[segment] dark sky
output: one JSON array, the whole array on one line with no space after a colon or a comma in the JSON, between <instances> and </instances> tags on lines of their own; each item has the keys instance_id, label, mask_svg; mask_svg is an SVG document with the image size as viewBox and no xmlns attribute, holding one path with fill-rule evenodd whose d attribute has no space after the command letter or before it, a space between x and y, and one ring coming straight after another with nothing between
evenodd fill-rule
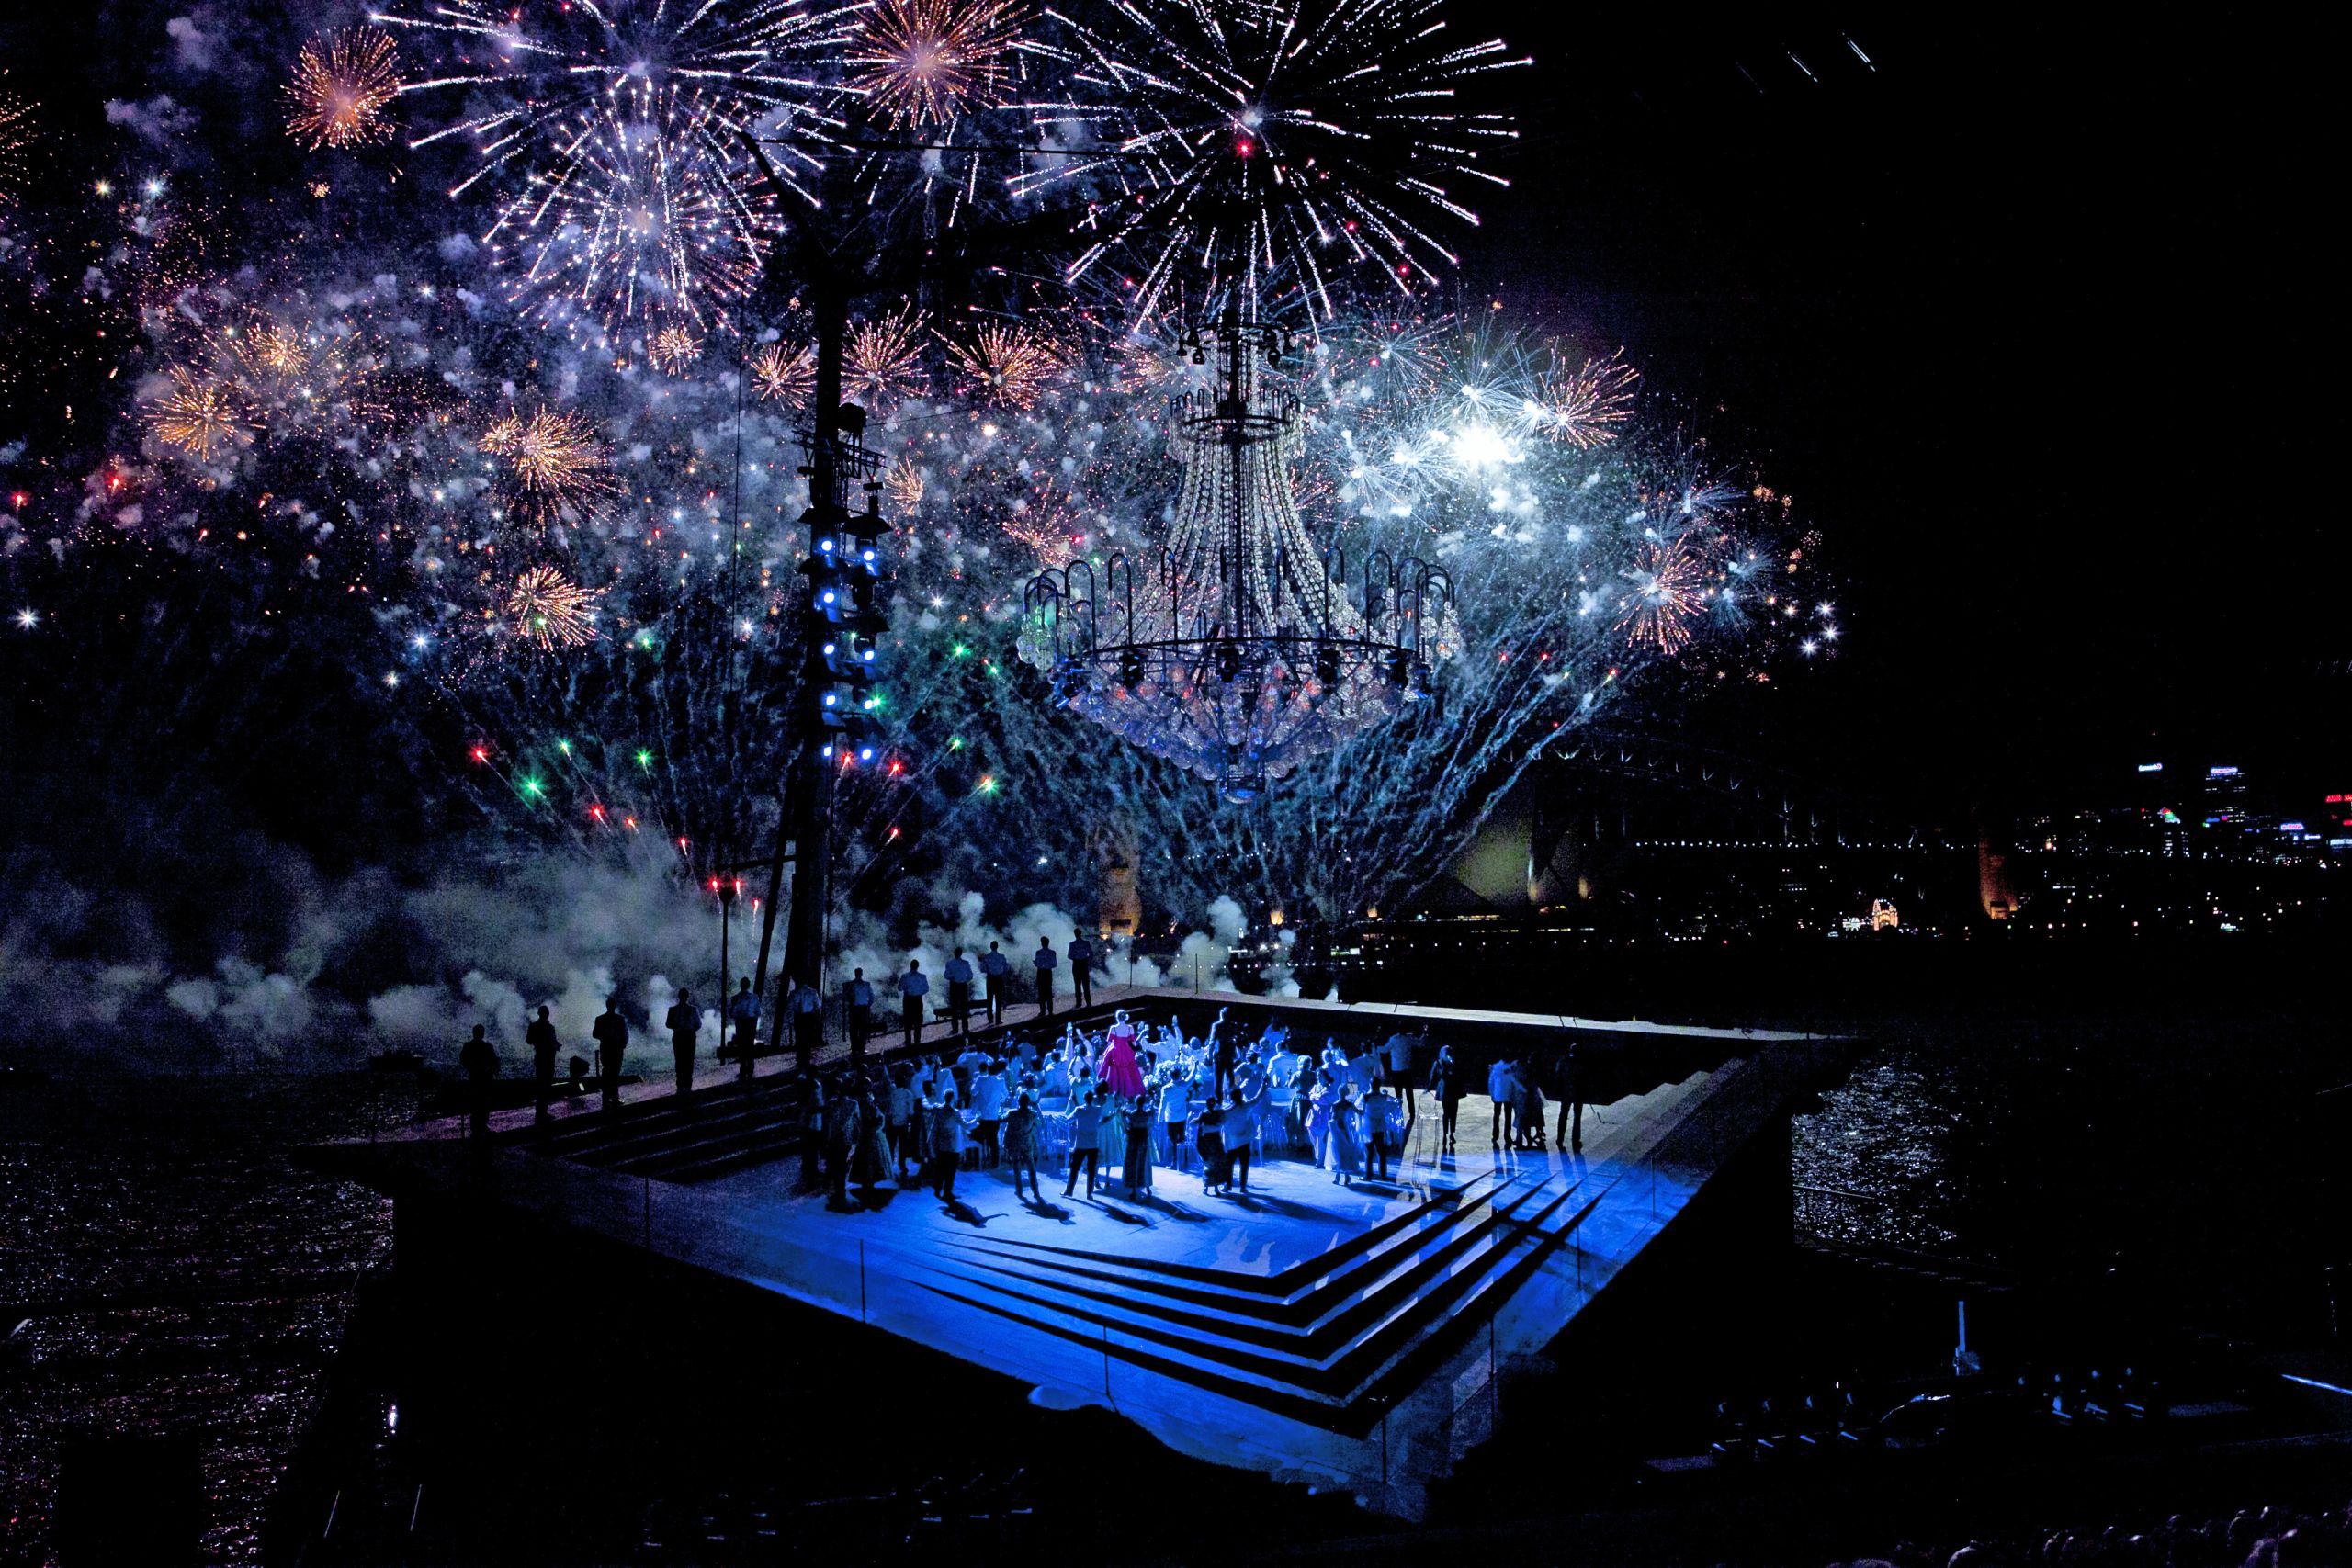
<instances>
[{"instance_id":1,"label":"dark sky","mask_svg":"<svg viewBox=\"0 0 2352 1568\"><path fill-rule=\"evenodd\" d=\"M1627 348L1652 383L1713 414L1824 529L1848 589L1846 657L1793 699L1783 743L1953 798L2063 794L2153 748L2261 766L2283 782L2352 788L2342 725L2352 680L2322 671L2352 653L2332 581L2342 555L2334 442L2317 439L2335 345L2318 282L2336 175L2323 175L2315 41L2139 11L2125 31L1945 10L1914 21L1784 22L1762 12L1730 26L1684 7L1555 8L1472 0L1464 17L1543 59L1519 80L1528 133L1514 190L1488 202L1474 275Z\"/></svg>"}]
</instances>

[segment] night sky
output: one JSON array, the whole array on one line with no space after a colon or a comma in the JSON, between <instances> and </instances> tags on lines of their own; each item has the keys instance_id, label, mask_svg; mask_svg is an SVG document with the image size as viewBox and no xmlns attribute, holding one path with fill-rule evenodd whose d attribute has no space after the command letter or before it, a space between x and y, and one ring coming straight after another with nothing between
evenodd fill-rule
<instances>
[{"instance_id":1,"label":"night sky","mask_svg":"<svg viewBox=\"0 0 2352 1568\"><path fill-rule=\"evenodd\" d=\"M2312 170L2318 114L2294 37L2141 13L2126 28L1960 14L1800 22L1763 12L1734 25L1674 7L1577 8L1571 23L1529 25L1521 7L1470 8L1545 62L1523 87L1527 159L1510 197L1490 202L1470 275L1615 341L1798 499L1849 582L1847 655L1829 676L1793 686L1781 744L1907 801L2029 805L2077 795L2150 750L2262 766L2291 786L2340 788L2349 637L2329 585L2339 504L2314 394L2333 378L2303 362L2324 349Z\"/></svg>"}]
</instances>

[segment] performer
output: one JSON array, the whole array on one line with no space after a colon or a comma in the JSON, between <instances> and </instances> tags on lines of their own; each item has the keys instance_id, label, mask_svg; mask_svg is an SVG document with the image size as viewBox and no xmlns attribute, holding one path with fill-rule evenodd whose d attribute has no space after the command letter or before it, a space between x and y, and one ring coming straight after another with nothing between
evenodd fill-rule
<instances>
[{"instance_id":1,"label":"performer","mask_svg":"<svg viewBox=\"0 0 2352 1568\"><path fill-rule=\"evenodd\" d=\"M1015 1109L1005 1118L1002 1132L1005 1159L1012 1170L1017 1200L1022 1195L1024 1177L1032 1201L1043 1203L1042 1190L1038 1184L1037 1165L1040 1149L1040 1118L1030 1093L1023 1091Z\"/></svg>"},{"instance_id":2,"label":"performer","mask_svg":"<svg viewBox=\"0 0 2352 1568\"><path fill-rule=\"evenodd\" d=\"M1358 1110L1348 1089L1342 1087L1338 1103L1332 1109L1331 1139L1331 1161L1334 1183L1351 1188L1352 1179L1363 1173L1363 1143L1358 1122Z\"/></svg>"},{"instance_id":3,"label":"performer","mask_svg":"<svg viewBox=\"0 0 2352 1568\"><path fill-rule=\"evenodd\" d=\"M1125 1174L1128 1198L1137 1201L1151 1194L1152 1188L1152 1111L1149 1100L1137 1097L1127 1112Z\"/></svg>"},{"instance_id":4,"label":"performer","mask_svg":"<svg viewBox=\"0 0 2352 1568\"><path fill-rule=\"evenodd\" d=\"M989 1023L992 1025L1001 1024L1005 996L1010 987L1011 963L1001 951L997 942L991 940L988 953L981 957L980 966L985 981Z\"/></svg>"},{"instance_id":5,"label":"performer","mask_svg":"<svg viewBox=\"0 0 2352 1568\"><path fill-rule=\"evenodd\" d=\"M699 1011L693 1007L689 993L683 988L665 1016L665 1025L672 1032L675 1077L674 1094L683 1096L692 1091L696 1038L699 1027Z\"/></svg>"},{"instance_id":6,"label":"performer","mask_svg":"<svg viewBox=\"0 0 2352 1568\"><path fill-rule=\"evenodd\" d=\"M852 1061L860 1061L864 1059L872 1032L873 985L865 978L862 966L854 967L853 976L843 988L842 1002L849 1037Z\"/></svg>"},{"instance_id":7,"label":"performer","mask_svg":"<svg viewBox=\"0 0 2352 1568\"><path fill-rule=\"evenodd\" d=\"M1041 934L1039 945L1032 958L1035 973L1038 1012L1037 1017L1042 1020L1052 1012L1053 972L1059 963L1048 938Z\"/></svg>"},{"instance_id":8,"label":"performer","mask_svg":"<svg viewBox=\"0 0 2352 1568\"><path fill-rule=\"evenodd\" d=\"M959 947L945 966L951 1018L951 1034L961 1035L969 1032L968 1014L971 1008L974 970Z\"/></svg>"},{"instance_id":9,"label":"performer","mask_svg":"<svg viewBox=\"0 0 2352 1568\"><path fill-rule=\"evenodd\" d=\"M1097 1065L1098 1077L1118 1100L1124 1101L1144 1096L1146 1085L1136 1061L1135 1047L1136 1032L1125 1010L1119 1010L1107 1036L1107 1042Z\"/></svg>"},{"instance_id":10,"label":"performer","mask_svg":"<svg viewBox=\"0 0 2352 1568\"><path fill-rule=\"evenodd\" d=\"M1465 1089L1464 1074L1453 1056L1450 1044L1440 1045L1429 1070L1428 1088L1441 1107L1442 1152L1451 1152L1454 1149L1460 1101Z\"/></svg>"},{"instance_id":11,"label":"performer","mask_svg":"<svg viewBox=\"0 0 2352 1568\"><path fill-rule=\"evenodd\" d=\"M1170 1154L1170 1163L1180 1169L1188 1168L1186 1132L1191 1113L1193 1081L1191 1074L1180 1065L1170 1065L1160 1089L1160 1106Z\"/></svg>"},{"instance_id":12,"label":"performer","mask_svg":"<svg viewBox=\"0 0 2352 1568\"><path fill-rule=\"evenodd\" d=\"M728 1016L732 1032L730 1049L739 1062L752 1056L760 1009L759 998L752 991L751 980L747 977L740 981L738 994L729 1002Z\"/></svg>"},{"instance_id":13,"label":"performer","mask_svg":"<svg viewBox=\"0 0 2352 1568\"><path fill-rule=\"evenodd\" d=\"M606 1010L594 1021L591 1032L598 1044L602 1102L607 1109L618 1105L618 1091L624 1056L629 1037L628 1025L619 1008L619 997L608 997Z\"/></svg>"},{"instance_id":14,"label":"performer","mask_svg":"<svg viewBox=\"0 0 2352 1568\"><path fill-rule=\"evenodd\" d=\"M556 1031L551 1021L549 1005L543 1004L538 1008L537 1016L526 1030L526 1042L534 1050L535 1123L542 1124L548 1122L554 1088L556 1058L560 1047Z\"/></svg>"}]
</instances>

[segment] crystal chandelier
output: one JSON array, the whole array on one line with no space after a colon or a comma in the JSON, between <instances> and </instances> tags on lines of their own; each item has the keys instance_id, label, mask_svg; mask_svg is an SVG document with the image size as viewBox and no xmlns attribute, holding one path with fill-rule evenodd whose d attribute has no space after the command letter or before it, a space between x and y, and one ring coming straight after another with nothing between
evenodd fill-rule
<instances>
[{"instance_id":1,"label":"crystal chandelier","mask_svg":"<svg viewBox=\"0 0 2352 1568\"><path fill-rule=\"evenodd\" d=\"M1216 784L1229 801L1250 801L1307 758L1328 751L1430 693L1430 668L1452 642L1451 585L1444 574L1417 558L1373 550L1351 582L1341 553L1317 549L1297 511L1294 477L1304 444L1298 399L1272 380L1268 367L1287 347L1282 333L1229 306L1215 326L1190 335L1185 345L1197 365L1217 356L1216 388L1190 392L1179 406L1173 449L1185 472L1173 524L1162 546L1146 556L1115 555L1101 566L1084 559L1038 573L1026 591L1021 655L1052 679L1056 702Z\"/></svg>"}]
</instances>

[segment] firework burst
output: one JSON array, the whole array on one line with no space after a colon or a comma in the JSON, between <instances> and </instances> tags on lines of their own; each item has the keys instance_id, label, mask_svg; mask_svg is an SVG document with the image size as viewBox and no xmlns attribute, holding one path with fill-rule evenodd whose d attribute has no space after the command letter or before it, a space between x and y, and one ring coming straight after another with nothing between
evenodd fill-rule
<instances>
[{"instance_id":1,"label":"firework burst","mask_svg":"<svg viewBox=\"0 0 2352 1568\"><path fill-rule=\"evenodd\" d=\"M720 138L711 100L691 92L649 91L628 94L584 119L526 192L503 210L486 236L500 262L517 264L512 292L548 323L577 310L610 330L624 320L688 325L725 324L727 307L751 291L774 210L768 187L736 179L735 150Z\"/></svg>"},{"instance_id":2,"label":"firework burst","mask_svg":"<svg viewBox=\"0 0 2352 1568\"><path fill-rule=\"evenodd\" d=\"M379 28L351 28L308 41L299 54L292 79L285 89L288 111L287 133L313 152L366 145L390 140L393 130L385 112L401 90L395 40Z\"/></svg>"},{"instance_id":3,"label":"firework burst","mask_svg":"<svg viewBox=\"0 0 2352 1568\"><path fill-rule=\"evenodd\" d=\"M921 507L926 493L926 481L922 468L903 457L890 463L883 475L884 497L894 516L901 519L910 516Z\"/></svg>"},{"instance_id":4,"label":"firework burst","mask_svg":"<svg viewBox=\"0 0 2352 1568\"><path fill-rule=\"evenodd\" d=\"M1401 290L1457 259L1434 232L1443 222L1477 220L1447 182L1508 183L1481 164L1497 140L1514 135L1505 116L1463 110L1462 94L1480 73L1526 62L1507 57L1499 41L1458 45L1445 28L1441 0L1115 0L1100 28L1061 17L1077 63L1073 95L1100 106L1038 105L1040 126L1091 119L1103 151L1062 161L1015 181L1023 192L1066 182L1117 191L1128 220L1080 254L1069 270L1080 274L1130 235L1150 236L1137 306L1148 312L1184 267L1254 291L1270 274L1287 269L1326 319L1335 314L1330 289L1337 266L1376 263Z\"/></svg>"},{"instance_id":5,"label":"firework burst","mask_svg":"<svg viewBox=\"0 0 2352 1568\"><path fill-rule=\"evenodd\" d=\"M1617 629L1634 646L1670 658L1679 653L1691 640L1693 626L1708 596L1708 570L1702 558L1685 537L1670 539L1645 539L1635 547L1633 565L1623 573L1630 586L1620 599Z\"/></svg>"},{"instance_id":6,"label":"firework burst","mask_svg":"<svg viewBox=\"0 0 2352 1568\"><path fill-rule=\"evenodd\" d=\"M788 348L781 344L767 344L751 355L749 368L754 389L762 400L781 402L795 408L804 406L815 389L815 362L812 353L806 346Z\"/></svg>"},{"instance_id":7,"label":"firework burst","mask_svg":"<svg viewBox=\"0 0 2352 1568\"><path fill-rule=\"evenodd\" d=\"M1555 437L1582 451L1614 439L1618 427L1631 416L1639 372L1614 354L1605 360L1586 359L1576 370L1557 369L1541 378L1541 428Z\"/></svg>"},{"instance_id":8,"label":"firework burst","mask_svg":"<svg viewBox=\"0 0 2352 1568\"><path fill-rule=\"evenodd\" d=\"M256 321L235 347L236 356L255 375L289 380L302 377L312 366L312 356L300 331L289 324L269 320Z\"/></svg>"},{"instance_id":9,"label":"firework burst","mask_svg":"<svg viewBox=\"0 0 2352 1568\"><path fill-rule=\"evenodd\" d=\"M528 568L516 579L506 598L505 610L519 635L547 652L581 648L597 639L593 607L601 593L578 587L554 567L542 565Z\"/></svg>"},{"instance_id":10,"label":"firework burst","mask_svg":"<svg viewBox=\"0 0 2352 1568\"><path fill-rule=\"evenodd\" d=\"M598 502L616 491L608 453L591 421L574 411L542 408L526 419L512 412L495 422L479 442L483 452L503 459L520 511L539 520L579 515L594 511Z\"/></svg>"},{"instance_id":11,"label":"firework burst","mask_svg":"<svg viewBox=\"0 0 2352 1568\"><path fill-rule=\"evenodd\" d=\"M951 123L967 111L995 106L1008 73L1009 56L1021 46L1025 7L1004 0L880 0L864 18L849 51L847 89L862 96L875 118L894 128Z\"/></svg>"},{"instance_id":12,"label":"firework burst","mask_svg":"<svg viewBox=\"0 0 2352 1568\"><path fill-rule=\"evenodd\" d=\"M922 393L924 389L923 360L925 343L920 322L910 310L895 312L861 322L849 333L844 353L844 395L872 411L881 412Z\"/></svg>"},{"instance_id":13,"label":"firework burst","mask_svg":"<svg viewBox=\"0 0 2352 1568\"><path fill-rule=\"evenodd\" d=\"M1046 333L1024 325L990 323L982 324L969 338L946 342L952 368L974 400L985 404L1023 411L1032 408L1066 368L1069 360L1060 344Z\"/></svg>"},{"instance_id":14,"label":"firework burst","mask_svg":"<svg viewBox=\"0 0 2352 1568\"><path fill-rule=\"evenodd\" d=\"M159 438L200 461L208 461L219 451L240 443L252 432L252 423L233 387L223 380L175 367L171 372L171 388L149 411L150 424Z\"/></svg>"},{"instance_id":15,"label":"firework burst","mask_svg":"<svg viewBox=\"0 0 2352 1568\"><path fill-rule=\"evenodd\" d=\"M12 203L28 174L29 152L36 139L37 130L31 105L8 94L0 93L0 208Z\"/></svg>"},{"instance_id":16,"label":"firework burst","mask_svg":"<svg viewBox=\"0 0 2352 1568\"><path fill-rule=\"evenodd\" d=\"M690 328L678 323L650 333L645 342L648 359L662 373L673 377L683 376L701 358L704 341Z\"/></svg>"},{"instance_id":17,"label":"firework burst","mask_svg":"<svg viewBox=\"0 0 2352 1568\"><path fill-rule=\"evenodd\" d=\"M760 125L789 122L799 136L823 139L835 123L824 112L826 68L854 37L862 5L830 5L821 0L435 0L373 15L370 20L401 30L419 51L435 56L431 69L401 90L460 101L462 118L416 138L412 147L459 137L473 142L481 161L450 193L457 197L481 184L520 191L511 198L526 208L560 173L582 130L628 98L697 101L705 152L730 162L738 137ZM809 165L799 162L787 169L787 180Z\"/></svg>"}]
</instances>

